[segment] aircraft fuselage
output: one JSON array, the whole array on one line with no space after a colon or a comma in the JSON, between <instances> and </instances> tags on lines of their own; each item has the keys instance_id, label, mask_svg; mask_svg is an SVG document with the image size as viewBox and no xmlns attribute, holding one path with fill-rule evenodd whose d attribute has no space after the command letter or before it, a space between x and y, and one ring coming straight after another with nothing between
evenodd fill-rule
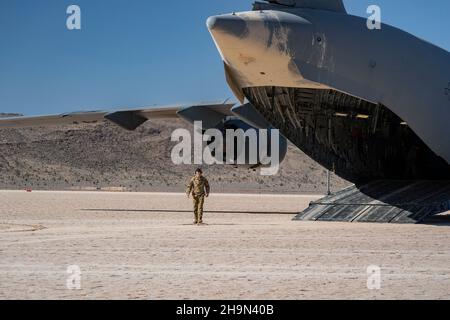
<instances>
[{"instance_id":1,"label":"aircraft fuselage","mask_svg":"<svg viewBox=\"0 0 450 320\"><path fill-rule=\"evenodd\" d=\"M381 30L371 30L367 28L367 20L339 12L309 9L292 8L274 5L272 10L261 10L211 17L208 21L208 26L224 62L226 76L231 89L242 102L246 99L265 117L273 127L279 128L283 135L317 161L341 176L355 182L378 179L450 179L450 95L450 53L399 29L383 24Z\"/></svg>"}]
</instances>

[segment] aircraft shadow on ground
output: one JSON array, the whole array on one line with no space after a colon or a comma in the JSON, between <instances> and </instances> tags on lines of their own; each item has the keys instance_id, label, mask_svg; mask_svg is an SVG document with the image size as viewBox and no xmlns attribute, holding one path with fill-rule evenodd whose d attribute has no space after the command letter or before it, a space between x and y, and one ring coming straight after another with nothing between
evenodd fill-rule
<instances>
[{"instance_id":1,"label":"aircraft shadow on ground","mask_svg":"<svg viewBox=\"0 0 450 320\"><path fill-rule=\"evenodd\" d=\"M193 213L193 210L165 209L138 209L140 210L134 209L83 209L80 211L101 212L110 212L123 213L127 212L136 213ZM241 211L219 210L204 210L205 213L213 213L236 214L242 214L265 215L271 214L275 215L294 215L299 212L285 212L263 211Z\"/></svg>"}]
</instances>

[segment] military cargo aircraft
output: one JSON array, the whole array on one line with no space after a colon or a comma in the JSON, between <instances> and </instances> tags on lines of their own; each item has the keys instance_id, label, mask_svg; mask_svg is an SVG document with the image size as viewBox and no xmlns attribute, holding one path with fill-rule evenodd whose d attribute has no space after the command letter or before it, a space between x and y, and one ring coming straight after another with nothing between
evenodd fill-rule
<instances>
[{"instance_id":1,"label":"military cargo aircraft","mask_svg":"<svg viewBox=\"0 0 450 320\"><path fill-rule=\"evenodd\" d=\"M281 133L280 156L282 161L286 153L288 140L323 166L340 176L358 185L378 180L439 181L450 180L450 53L445 50L394 27L384 24L378 29L373 30L367 27L367 19L348 14L341 0L269 0L254 3L252 11L213 16L207 20L207 25L223 61L226 80L240 103L165 107L107 112L74 113L55 116L9 118L0 120L0 128L10 128L110 121L128 130L134 130L148 120L165 118L180 117L190 122L203 121L204 128L216 128L223 130L234 128L279 129Z\"/></svg>"}]
</instances>

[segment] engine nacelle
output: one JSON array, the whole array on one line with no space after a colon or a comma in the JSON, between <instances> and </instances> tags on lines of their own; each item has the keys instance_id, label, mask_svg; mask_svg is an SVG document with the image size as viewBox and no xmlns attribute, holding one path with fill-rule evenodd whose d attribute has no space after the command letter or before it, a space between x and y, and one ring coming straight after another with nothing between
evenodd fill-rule
<instances>
[{"instance_id":1,"label":"engine nacelle","mask_svg":"<svg viewBox=\"0 0 450 320\"><path fill-rule=\"evenodd\" d=\"M258 129L237 118L231 117L220 124L215 128L221 131L223 144L223 152L219 155L211 152L216 159L235 166L241 166L250 168L267 167L273 166L274 162L281 164L287 153L287 139L280 135L278 131L270 128L264 129ZM207 145L214 146L214 137Z\"/></svg>"},{"instance_id":2,"label":"engine nacelle","mask_svg":"<svg viewBox=\"0 0 450 320\"><path fill-rule=\"evenodd\" d=\"M249 168L256 168L261 167L261 173L264 175L272 175L277 173L279 166L286 157L288 144L287 139L271 126L255 109L251 104L247 103L248 104L238 105L230 109L226 104L223 109L214 108L210 108L203 106L195 106L184 109L178 112L178 116L189 123L194 124L194 130L204 135L202 139L204 141L209 138L206 146L209 150L212 157L207 162L219 164L228 164L236 166L241 166Z\"/></svg>"}]
</instances>

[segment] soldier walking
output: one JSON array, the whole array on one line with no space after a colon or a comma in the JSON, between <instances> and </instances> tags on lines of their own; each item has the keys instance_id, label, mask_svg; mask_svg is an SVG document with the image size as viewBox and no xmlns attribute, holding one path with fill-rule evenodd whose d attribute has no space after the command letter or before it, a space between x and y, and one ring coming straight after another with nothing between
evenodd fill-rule
<instances>
[{"instance_id":1,"label":"soldier walking","mask_svg":"<svg viewBox=\"0 0 450 320\"><path fill-rule=\"evenodd\" d=\"M194 224L199 225L203 224L203 211L204 201L205 197L209 197L210 190L210 186L208 180L204 177L201 169L197 169L195 172L195 176L191 179L187 187L186 192L188 199L191 195L193 196L194 210Z\"/></svg>"}]
</instances>

